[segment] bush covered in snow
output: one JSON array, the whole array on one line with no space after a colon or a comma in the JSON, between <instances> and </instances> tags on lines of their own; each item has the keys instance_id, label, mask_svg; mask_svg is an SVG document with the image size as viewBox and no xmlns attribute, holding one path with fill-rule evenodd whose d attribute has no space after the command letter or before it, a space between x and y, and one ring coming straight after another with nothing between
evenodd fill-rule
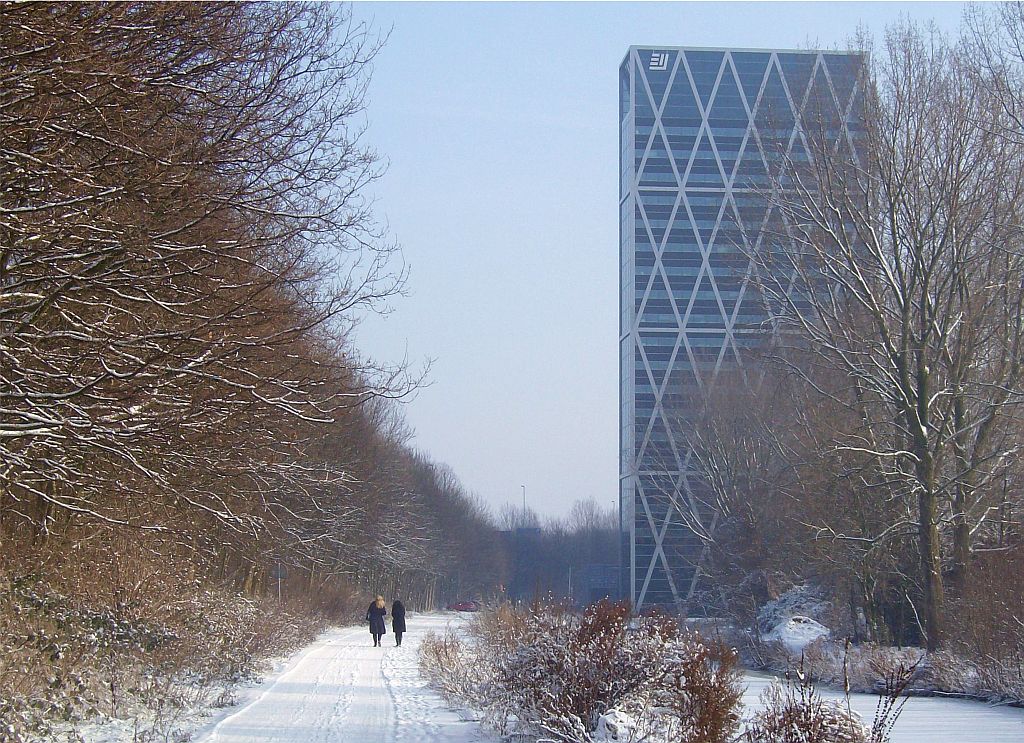
<instances>
[{"instance_id":1,"label":"bush covered in snow","mask_svg":"<svg viewBox=\"0 0 1024 743\"><path fill-rule=\"evenodd\" d=\"M741 739L744 743L888 743L891 732L906 700L905 691L914 675L916 666L898 665L888 672L871 727L865 725L858 714L850 708L848 684L846 702L824 701L816 691L802 664L794 672L786 674L784 682L775 681L761 694L762 707L747 724Z\"/></svg>"},{"instance_id":2,"label":"bush covered in snow","mask_svg":"<svg viewBox=\"0 0 1024 743\"><path fill-rule=\"evenodd\" d=\"M973 655L958 647L929 653L920 648L902 648L870 643L848 646L824 636L802 645L782 631L763 636L749 635L735 637L745 663L750 667L775 673L791 672L799 666L812 681L858 692L884 693L888 679L901 668L915 668L909 687L909 693L923 695L941 693L997 702L1024 703L1024 650L1004 647L1001 655Z\"/></svg>"},{"instance_id":3,"label":"bush covered in snow","mask_svg":"<svg viewBox=\"0 0 1024 743\"><path fill-rule=\"evenodd\" d=\"M513 723L520 732L541 734L565 743L616 740L612 727L685 743L717 743L730 740L738 728L740 689L735 653L730 648L681 630L672 619L662 616L631 619L628 604L604 602L589 607L582 617L548 604L519 611L506 607L482 617L472 627L470 639L462 641L450 635L425 641L421 653L423 668L446 693L483 712L485 720L505 734Z\"/></svg>"},{"instance_id":4,"label":"bush covered in snow","mask_svg":"<svg viewBox=\"0 0 1024 743\"><path fill-rule=\"evenodd\" d=\"M810 617L795 615L777 624L771 631L762 637L767 642L777 642L784 646L790 653L801 654L808 646L817 641L829 637L831 630Z\"/></svg>"},{"instance_id":5,"label":"bush covered in snow","mask_svg":"<svg viewBox=\"0 0 1024 743\"><path fill-rule=\"evenodd\" d=\"M743 739L747 743L870 743L870 734L857 713L837 702L822 700L816 692L807 676L800 675L797 682L788 679L783 683L776 681L763 692L761 699L764 709L758 712L747 726Z\"/></svg>"},{"instance_id":6,"label":"bush covered in snow","mask_svg":"<svg viewBox=\"0 0 1024 743\"><path fill-rule=\"evenodd\" d=\"M181 710L226 699L231 684L258 672L262 659L288 651L313 637L323 621L294 615L271 603L247 599L227 590L177 583L178 576L163 573L166 592L118 590L105 597L109 577L85 566L76 577L65 572L63 581L38 574L0 574L0 742L40 741L70 731L88 719L111 718L135 719L140 730L159 728L168 734ZM152 578L157 566L139 566L128 589ZM87 590L73 591L79 578L92 581Z\"/></svg>"},{"instance_id":7,"label":"bush covered in snow","mask_svg":"<svg viewBox=\"0 0 1024 743\"><path fill-rule=\"evenodd\" d=\"M435 686L449 702L477 700L484 682L483 670L476 662L466 641L453 630L449 628L442 637L433 633L428 634L422 639L419 650L419 664L422 672L430 678Z\"/></svg>"}]
</instances>

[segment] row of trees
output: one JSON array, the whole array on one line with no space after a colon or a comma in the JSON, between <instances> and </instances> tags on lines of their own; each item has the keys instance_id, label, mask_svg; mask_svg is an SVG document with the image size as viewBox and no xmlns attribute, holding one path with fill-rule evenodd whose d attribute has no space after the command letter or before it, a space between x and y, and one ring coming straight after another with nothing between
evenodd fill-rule
<instances>
[{"instance_id":1,"label":"row of trees","mask_svg":"<svg viewBox=\"0 0 1024 743\"><path fill-rule=\"evenodd\" d=\"M931 650L964 633L964 607L984 598L990 626L1022 625L1020 582L979 580L995 571L1019 571L1024 550L1021 441L1024 392L1024 89L1024 9L1017 3L969 11L963 37L950 41L932 29L904 23L889 29L879 49L861 40L867 52L859 118L845 127L808 103L800 137L810 157L797 158L782 150L783 176L767 194L770 244L753 256L760 290L770 309L776 342L761 364L762 378L749 388L727 382L709 395L706 415L692 436L696 455L709 480L710 506L722 516L708 539L717 556L709 561L722 586L749 584L749 575L811 577L829 582L849 608L851 622L884 639L923 640ZM978 596L982 583L992 595Z\"/></svg>"},{"instance_id":2,"label":"row of trees","mask_svg":"<svg viewBox=\"0 0 1024 743\"><path fill-rule=\"evenodd\" d=\"M532 601L549 597L585 606L603 599L617 596L619 592L619 529L617 512L612 508L602 508L596 500L577 500L566 517L543 519L531 509L506 505L499 514L498 522L509 563L504 599Z\"/></svg>"},{"instance_id":3,"label":"row of trees","mask_svg":"<svg viewBox=\"0 0 1024 743\"><path fill-rule=\"evenodd\" d=\"M371 63L381 43L343 7L296 3L162 3L26 4L5 5L0 32L0 472L0 551L54 556L116 538L133 541L255 593L286 572L288 588L319 596L341 578L374 592L387 581L395 591L427 586L418 600L434 601L451 574L475 590L500 582L492 525L450 474L412 451L393 401L415 388L420 374L366 363L350 342L356 312L384 310L406 281L399 253L372 218L363 190L381 174L376 155L361 143L363 101Z\"/></svg>"}]
</instances>

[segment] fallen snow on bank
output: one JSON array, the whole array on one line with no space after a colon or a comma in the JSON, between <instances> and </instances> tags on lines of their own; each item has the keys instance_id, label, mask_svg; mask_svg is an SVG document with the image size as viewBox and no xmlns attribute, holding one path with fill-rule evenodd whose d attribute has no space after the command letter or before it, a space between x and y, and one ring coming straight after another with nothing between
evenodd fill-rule
<instances>
[{"instance_id":1,"label":"fallen snow on bank","mask_svg":"<svg viewBox=\"0 0 1024 743\"><path fill-rule=\"evenodd\" d=\"M763 606L758 614L758 625L764 640L780 642L791 654L798 655L811 643L821 638L827 638L831 631L819 620L823 620L830 606L822 597L819 590L809 585L801 585L793 588Z\"/></svg>"},{"instance_id":2,"label":"fallen snow on bank","mask_svg":"<svg viewBox=\"0 0 1024 743\"><path fill-rule=\"evenodd\" d=\"M830 631L826 627L809 617L797 615L782 621L762 638L767 641L777 641L782 643L790 653L798 655L811 643L819 639L829 637Z\"/></svg>"}]
</instances>

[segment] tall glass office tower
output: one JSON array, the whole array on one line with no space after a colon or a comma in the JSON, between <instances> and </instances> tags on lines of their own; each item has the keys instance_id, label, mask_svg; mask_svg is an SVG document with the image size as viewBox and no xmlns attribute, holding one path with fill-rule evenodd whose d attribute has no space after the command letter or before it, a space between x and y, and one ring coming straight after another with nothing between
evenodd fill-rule
<instances>
[{"instance_id":1,"label":"tall glass office tower","mask_svg":"<svg viewBox=\"0 0 1024 743\"><path fill-rule=\"evenodd\" d=\"M831 52L631 47L620 68L620 511L622 535L623 589L637 609L654 604L678 609L688 605L699 583L700 567L706 553L694 529L680 515L688 508L709 528L716 517L699 506L700 473L696 471L686 440L687 419L697 412L701 393L728 369L742 369L751 348L765 343L767 316L751 274L750 254L763 243L770 214L765 196L781 163L807 159L805 130L810 109L852 147L858 126L861 55Z\"/></svg>"}]
</instances>

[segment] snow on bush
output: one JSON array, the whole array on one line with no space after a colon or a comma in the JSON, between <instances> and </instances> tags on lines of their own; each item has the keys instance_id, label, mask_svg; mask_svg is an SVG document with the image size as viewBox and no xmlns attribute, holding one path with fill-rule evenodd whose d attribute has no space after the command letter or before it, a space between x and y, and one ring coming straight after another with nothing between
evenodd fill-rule
<instances>
[{"instance_id":1,"label":"snow on bush","mask_svg":"<svg viewBox=\"0 0 1024 743\"><path fill-rule=\"evenodd\" d=\"M638 695L624 702L624 709L638 717L652 737L667 741L695 742L731 740L738 724L740 713L740 675L736 668L736 652L718 642L709 642L688 632L670 644L656 669L654 678ZM654 714L645 714L649 710Z\"/></svg>"},{"instance_id":2,"label":"snow on bush","mask_svg":"<svg viewBox=\"0 0 1024 743\"><path fill-rule=\"evenodd\" d=\"M504 734L514 725L519 733L538 734L567 743L619 740L623 734L689 743L725 743L738 729L740 689L735 653L726 646L680 630L674 621L664 616L631 619L628 604L604 601L589 608L581 617L549 605L518 612L505 607L473 624L473 642L455 642L449 637L425 641L420 661L439 687L483 712L484 720ZM456 673L469 684L452 678Z\"/></svg>"},{"instance_id":3,"label":"snow on bush","mask_svg":"<svg viewBox=\"0 0 1024 743\"><path fill-rule=\"evenodd\" d=\"M274 605L247 599L229 591L176 584L166 575L168 590L163 596L125 594L110 604L97 595L70 594L57 590L51 582L36 574L0 575L0 743L47 740L61 734L64 740L89 718L116 718L134 720L140 734L158 724L168 736L182 711L226 694L226 686L257 673L261 659L286 651L312 638L321 621L295 616Z\"/></svg>"},{"instance_id":4,"label":"snow on bush","mask_svg":"<svg viewBox=\"0 0 1024 743\"><path fill-rule=\"evenodd\" d=\"M885 679L883 694L879 699L871 726L865 726L860 717L850 708L848 684L845 702L825 701L818 695L809 676L802 665L791 674L787 674L783 683L776 680L761 694L762 709L753 715L740 739L744 743L889 743L891 732L907 699L905 692L917 668L916 664L908 666L899 664L891 669Z\"/></svg>"},{"instance_id":5,"label":"snow on bush","mask_svg":"<svg viewBox=\"0 0 1024 743\"><path fill-rule=\"evenodd\" d=\"M822 700L816 692L807 676L800 673L797 684L787 677L786 683L773 682L760 696L764 708L754 715L743 736L744 743L874 743L870 731L863 723L858 714L840 703Z\"/></svg>"},{"instance_id":6,"label":"snow on bush","mask_svg":"<svg viewBox=\"0 0 1024 743\"><path fill-rule=\"evenodd\" d=\"M594 739L595 743L632 743L636 738L637 723L634 718L616 709L612 709L599 717Z\"/></svg>"},{"instance_id":7,"label":"snow on bush","mask_svg":"<svg viewBox=\"0 0 1024 743\"><path fill-rule=\"evenodd\" d=\"M1020 649L1007 648L1006 656L999 658L991 656L979 658L971 658L954 651L941 651L923 655L919 671L914 681L914 690L964 695L998 703L1024 704L1024 652Z\"/></svg>"},{"instance_id":8,"label":"snow on bush","mask_svg":"<svg viewBox=\"0 0 1024 743\"><path fill-rule=\"evenodd\" d=\"M765 637L760 643L752 643L744 649L749 666L776 673L786 673L800 667L811 680L838 688L848 688L853 691L880 694L885 693L889 678L904 668L914 668L909 685L909 693L926 695L938 692L1003 703L1024 703L1024 664L1010 656L1010 662L994 662L992 658L972 659L950 649L929 653L919 648L903 648L867 643L848 647L824 637L809 643L799 653L777 639Z\"/></svg>"}]
</instances>

